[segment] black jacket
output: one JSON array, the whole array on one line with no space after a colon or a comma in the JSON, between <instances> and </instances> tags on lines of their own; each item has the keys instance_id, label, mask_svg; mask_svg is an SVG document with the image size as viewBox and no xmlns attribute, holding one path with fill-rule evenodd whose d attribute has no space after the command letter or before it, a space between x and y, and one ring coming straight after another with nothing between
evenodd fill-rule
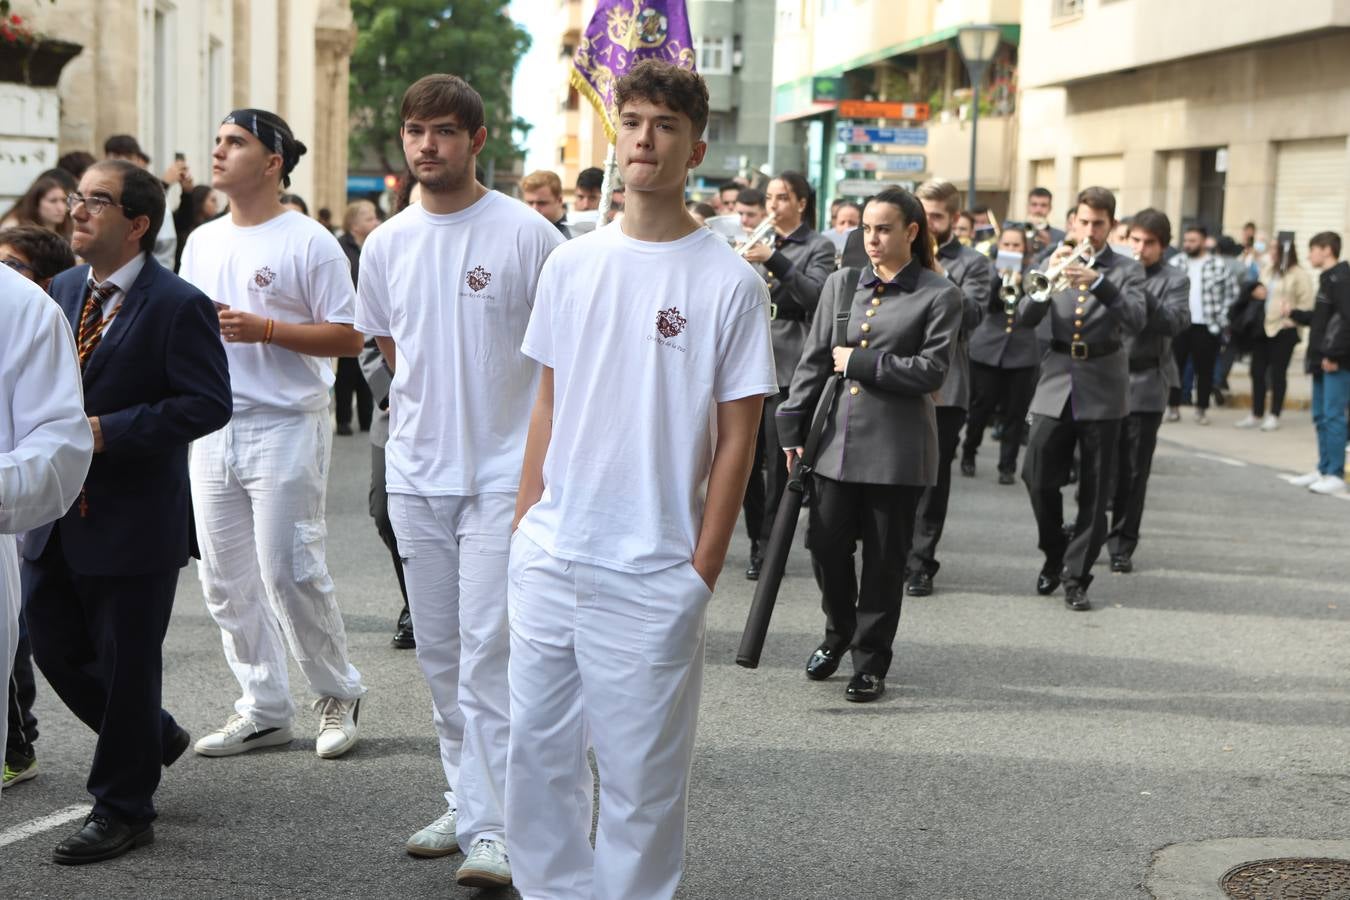
<instances>
[{"instance_id":1,"label":"black jacket","mask_svg":"<svg viewBox=\"0 0 1350 900\"><path fill-rule=\"evenodd\" d=\"M1342 368L1350 368L1350 263L1341 261L1321 274L1316 302L1312 311L1291 310L1291 318L1300 324L1310 326L1308 345L1305 360L1305 370L1309 373L1320 373L1322 358L1329 358L1338 362Z\"/></svg>"}]
</instances>

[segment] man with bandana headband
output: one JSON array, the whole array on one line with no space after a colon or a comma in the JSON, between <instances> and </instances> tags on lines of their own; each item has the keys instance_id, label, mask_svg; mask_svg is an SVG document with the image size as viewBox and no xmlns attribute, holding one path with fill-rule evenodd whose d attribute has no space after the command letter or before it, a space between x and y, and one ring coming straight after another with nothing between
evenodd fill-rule
<instances>
[{"instance_id":1,"label":"man with bandana headband","mask_svg":"<svg viewBox=\"0 0 1350 900\"><path fill-rule=\"evenodd\" d=\"M212 184L230 199L230 214L195 229L185 247L180 274L216 301L231 374L234 416L228 426L194 443L191 460L192 497L202 558L199 571L208 609L221 629L225 655L243 691L226 723L194 744L197 754L223 757L291 741L294 713L282 634L316 696L320 720L315 751L322 758L339 757L355 744L363 680L348 658L344 627L325 559L325 503L332 434L328 421L329 390L335 381L329 357L358 355L363 340L352 326L355 300L348 262L337 240L320 223L282 207L278 195L306 149L279 115L247 108L230 113L219 128L212 158Z\"/></svg>"}]
</instances>

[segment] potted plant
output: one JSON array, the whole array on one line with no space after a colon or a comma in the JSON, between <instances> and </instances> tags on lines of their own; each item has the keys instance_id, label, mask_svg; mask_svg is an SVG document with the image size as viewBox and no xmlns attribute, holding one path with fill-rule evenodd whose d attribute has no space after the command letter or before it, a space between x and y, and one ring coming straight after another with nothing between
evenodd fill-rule
<instances>
[{"instance_id":1,"label":"potted plant","mask_svg":"<svg viewBox=\"0 0 1350 900\"><path fill-rule=\"evenodd\" d=\"M36 33L26 19L16 14L9 14L7 2L0 2L0 82L15 82L37 87L56 87L61 72L65 65L82 51L82 46L72 42L46 38Z\"/></svg>"}]
</instances>

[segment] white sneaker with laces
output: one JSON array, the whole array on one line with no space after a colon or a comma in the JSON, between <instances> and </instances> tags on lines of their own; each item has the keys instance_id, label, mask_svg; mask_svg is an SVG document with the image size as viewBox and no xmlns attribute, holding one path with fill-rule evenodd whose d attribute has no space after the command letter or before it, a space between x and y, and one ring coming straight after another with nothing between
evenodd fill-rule
<instances>
[{"instance_id":1,"label":"white sneaker with laces","mask_svg":"<svg viewBox=\"0 0 1350 900\"><path fill-rule=\"evenodd\" d=\"M1260 424L1260 431L1267 432L1278 430L1280 426L1278 416L1271 414L1267 414Z\"/></svg>"},{"instance_id":2,"label":"white sneaker with laces","mask_svg":"<svg viewBox=\"0 0 1350 900\"><path fill-rule=\"evenodd\" d=\"M1259 420L1254 416L1249 414L1233 424L1235 428L1244 429L1250 429L1255 427L1259 424Z\"/></svg>"},{"instance_id":3,"label":"white sneaker with laces","mask_svg":"<svg viewBox=\"0 0 1350 900\"><path fill-rule=\"evenodd\" d=\"M1194 414L1193 418L1196 425L1204 426L1208 426L1210 422L1205 411L1197 409Z\"/></svg>"},{"instance_id":4,"label":"white sneaker with laces","mask_svg":"<svg viewBox=\"0 0 1350 900\"><path fill-rule=\"evenodd\" d=\"M1326 475L1321 477L1318 481L1308 487L1312 492L1325 495L1344 494L1347 490L1347 486L1345 480L1341 477L1333 475Z\"/></svg>"},{"instance_id":5,"label":"white sneaker with laces","mask_svg":"<svg viewBox=\"0 0 1350 900\"><path fill-rule=\"evenodd\" d=\"M1302 487L1310 487L1322 478L1321 472L1313 471L1297 477L1290 479L1290 483L1295 486Z\"/></svg>"},{"instance_id":6,"label":"white sneaker with laces","mask_svg":"<svg viewBox=\"0 0 1350 900\"><path fill-rule=\"evenodd\" d=\"M459 867L456 877L457 883L464 886L489 888L510 885L512 881L511 871L504 842L480 837L472 845L463 864Z\"/></svg>"},{"instance_id":7,"label":"white sneaker with laces","mask_svg":"<svg viewBox=\"0 0 1350 900\"><path fill-rule=\"evenodd\" d=\"M1164 421L1167 422L1175 422L1180 421L1181 418L1179 408L1175 407L1168 407Z\"/></svg>"},{"instance_id":8,"label":"white sneaker with laces","mask_svg":"<svg viewBox=\"0 0 1350 900\"><path fill-rule=\"evenodd\" d=\"M457 819L457 809L451 808L434 821L411 836L405 844L405 848L408 854L416 857L433 858L448 856L458 851L459 845L456 837Z\"/></svg>"},{"instance_id":9,"label":"white sneaker with laces","mask_svg":"<svg viewBox=\"0 0 1350 900\"><path fill-rule=\"evenodd\" d=\"M235 755L264 747L275 746L289 743L293 738L291 726L259 728L257 724L238 713L233 713L223 726L205 735L194 743L194 750L197 754L209 757L221 757Z\"/></svg>"},{"instance_id":10,"label":"white sneaker with laces","mask_svg":"<svg viewBox=\"0 0 1350 900\"><path fill-rule=\"evenodd\" d=\"M360 699L344 700L333 697L322 697L315 701L312 707L320 712L320 722L316 745L316 753L320 758L331 759L340 757L354 746L358 738L358 724Z\"/></svg>"}]
</instances>

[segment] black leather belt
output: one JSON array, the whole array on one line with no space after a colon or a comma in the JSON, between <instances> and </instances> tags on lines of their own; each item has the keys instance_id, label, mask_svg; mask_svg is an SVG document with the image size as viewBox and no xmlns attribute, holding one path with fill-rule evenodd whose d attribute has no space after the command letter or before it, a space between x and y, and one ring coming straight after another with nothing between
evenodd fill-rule
<instances>
[{"instance_id":1,"label":"black leather belt","mask_svg":"<svg viewBox=\"0 0 1350 900\"><path fill-rule=\"evenodd\" d=\"M1129 360L1129 371L1133 373L1147 371L1151 371L1160 368L1161 364L1161 358L1154 356L1149 357L1131 357Z\"/></svg>"},{"instance_id":2,"label":"black leather belt","mask_svg":"<svg viewBox=\"0 0 1350 900\"><path fill-rule=\"evenodd\" d=\"M1112 354L1120 350L1123 345L1118 341L1109 341L1097 343L1089 343L1081 341L1068 342L1056 339L1051 341L1051 349L1055 352L1067 354L1073 358L1083 360Z\"/></svg>"},{"instance_id":3,"label":"black leather belt","mask_svg":"<svg viewBox=\"0 0 1350 900\"><path fill-rule=\"evenodd\" d=\"M809 318L806 311L798 307L794 307L782 306L776 303L770 303L770 316L771 320L799 321L805 321Z\"/></svg>"}]
</instances>

